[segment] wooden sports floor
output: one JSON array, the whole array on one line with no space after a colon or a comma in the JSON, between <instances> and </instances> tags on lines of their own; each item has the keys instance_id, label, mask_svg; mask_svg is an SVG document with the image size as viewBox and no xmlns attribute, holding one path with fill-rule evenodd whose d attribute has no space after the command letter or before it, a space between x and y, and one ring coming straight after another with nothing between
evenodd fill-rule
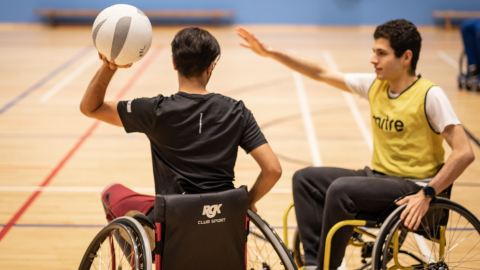
<instances>
[{"instance_id":1,"label":"wooden sports floor","mask_svg":"<svg viewBox=\"0 0 480 270\"><path fill-rule=\"evenodd\" d=\"M79 104L86 87L101 63L92 44L90 27L61 26L53 29L45 26L0 25L0 269L76 269L87 246L96 233L106 224L100 200L100 191L111 182L119 182L140 192L153 194L153 180L149 143L143 134L126 134L123 129L89 119L80 113ZM282 165L284 174L272 191L257 204L260 214L281 234L281 220L284 209L292 202L291 179L296 170L312 165L338 166L356 169L370 164L371 155L369 106L367 101L298 75L270 59L263 58L240 46L234 27L207 28L218 40L222 49L222 55L207 90L242 100L253 113ZM267 44L318 60L346 72L374 72L370 61L374 27L249 26ZM448 31L438 28L420 28L423 44L418 70L423 76L439 84L445 91L462 123L472 134L480 136L480 94L458 90L456 80L462 44L458 30ZM129 100L135 97L150 97L158 94L169 95L177 91L177 77L171 62L170 42L180 27L154 27L153 44L146 57L129 69L117 71L107 94L107 99ZM456 182L452 198L480 217L478 194L480 190L480 148L472 142L477 159ZM260 169L253 159L240 150L236 168L236 185L252 185ZM293 214L289 219L291 228L296 226Z\"/></svg>"}]
</instances>

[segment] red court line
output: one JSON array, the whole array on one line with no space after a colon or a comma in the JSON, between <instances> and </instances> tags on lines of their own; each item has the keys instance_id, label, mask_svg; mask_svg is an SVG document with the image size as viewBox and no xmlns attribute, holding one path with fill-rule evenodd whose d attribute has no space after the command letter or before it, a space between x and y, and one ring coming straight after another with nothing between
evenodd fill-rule
<instances>
[{"instance_id":1,"label":"red court line","mask_svg":"<svg viewBox=\"0 0 480 270\"><path fill-rule=\"evenodd\" d=\"M98 126L100 121L96 120L93 124L83 135L80 139L75 145L45 179L38 187L44 187L49 185L52 180L74 154L89 137ZM35 191L14 215L6 224L0 232L0 242L4 237L26 211L33 203L38 197L41 193L41 191ZM147 67L159 53L160 48L157 47L150 57L146 59L140 68L136 72L132 77L116 96L115 100L119 100L130 88L135 82Z\"/></svg>"}]
</instances>

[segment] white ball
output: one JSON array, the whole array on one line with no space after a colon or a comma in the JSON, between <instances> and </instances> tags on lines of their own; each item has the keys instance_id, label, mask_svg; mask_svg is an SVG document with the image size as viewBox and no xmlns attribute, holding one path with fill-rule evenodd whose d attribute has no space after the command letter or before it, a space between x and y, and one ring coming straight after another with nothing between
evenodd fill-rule
<instances>
[{"instance_id":1,"label":"white ball","mask_svg":"<svg viewBox=\"0 0 480 270\"><path fill-rule=\"evenodd\" d=\"M117 4L104 9L97 17L94 22L92 32L93 41L95 46L100 53L106 56L109 61L113 59L117 65L124 65L138 61L145 56L151 46L152 38L152 26L147 16L140 10L133 6L124 4Z\"/></svg>"}]
</instances>

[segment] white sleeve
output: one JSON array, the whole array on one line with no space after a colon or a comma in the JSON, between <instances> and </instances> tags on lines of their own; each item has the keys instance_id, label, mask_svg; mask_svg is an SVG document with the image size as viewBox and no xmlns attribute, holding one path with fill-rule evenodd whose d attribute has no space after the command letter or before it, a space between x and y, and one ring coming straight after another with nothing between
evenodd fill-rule
<instances>
[{"instance_id":1,"label":"white sleeve","mask_svg":"<svg viewBox=\"0 0 480 270\"><path fill-rule=\"evenodd\" d=\"M426 99L426 112L428 120L432 128L438 133L442 133L447 126L452 125L456 125L461 124L455 113L453 108L442 88L435 86L428 91Z\"/></svg>"},{"instance_id":2,"label":"white sleeve","mask_svg":"<svg viewBox=\"0 0 480 270\"><path fill-rule=\"evenodd\" d=\"M344 77L344 81L347 86L351 91L368 100L368 93L371 86L375 80L376 78L376 74L374 73L347 73Z\"/></svg>"}]
</instances>

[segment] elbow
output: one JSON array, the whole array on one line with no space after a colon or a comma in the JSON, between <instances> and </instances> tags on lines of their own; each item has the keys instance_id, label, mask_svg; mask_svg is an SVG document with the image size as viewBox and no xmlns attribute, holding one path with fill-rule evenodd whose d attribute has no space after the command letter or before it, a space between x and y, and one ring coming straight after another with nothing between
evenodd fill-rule
<instances>
[{"instance_id":1,"label":"elbow","mask_svg":"<svg viewBox=\"0 0 480 270\"><path fill-rule=\"evenodd\" d=\"M80 112L84 115L88 117L92 117L91 111L87 110L87 108L84 108L86 107L82 105L84 104L80 104Z\"/></svg>"},{"instance_id":2,"label":"elbow","mask_svg":"<svg viewBox=\"0 0 480 270\"><path fill-rule=\"evenodd\" d=\"M472 150L468 151L464 156L464 158L465 162L469 165L474 162L475 158L475 156Z\"/></svg>"},{"instance_id":3,"label":"elbow","mask_svg":"<svg viewBox=\"0 0 480 270\"><path fill-rule=\"evenodd\" d=\"M268 169L268 174L272 177L270 178L275 179L275 182L279 180L282 174L282 169L280 165L280 164L277 165L272 167Z\"/></svg>"},{"instance_id":4,"label":"elbow","mask_svg":"<svg viewBox=\"0 0 480 270\"><path fill-rule=\"evenodd\" d=\"M81 103L80 108L80 112L84 115L88 117L89 115L88 116L88 112L84 107L84 105L83 107Z\"/></svg>"},{"instance_id":5,"label":"elbow","mask_svg":"<svg viewBox=\"0 0 480 270\"><path fill-rule=\"evenodd\" d=\"M316 72L312 74L310 74L307 76L314 80L316 81L323 82L325 81L324 72Z\"/></svg>"}]
</instances>

